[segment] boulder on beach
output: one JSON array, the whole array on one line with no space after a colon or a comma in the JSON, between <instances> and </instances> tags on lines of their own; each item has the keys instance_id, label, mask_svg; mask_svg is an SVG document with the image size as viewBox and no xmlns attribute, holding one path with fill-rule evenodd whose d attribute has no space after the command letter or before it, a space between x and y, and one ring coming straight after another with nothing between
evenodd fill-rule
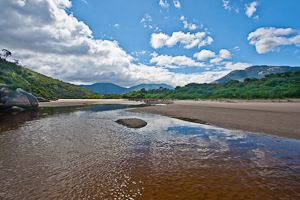
<instances>
[{"instance_id":1,"label":"boulder on beach","mask_svg":"<svg viewBox=\"0 0 300 200\"><path fill-rule=\"evenodd\" d=\"M9 98L8 98L4 104L4 106L8 107L17 106L23 108L34 108L38 107L38 101L36 97L30 93L29 93L24 90L20 88L17 88L14 93L11 94Z\"/></svg>"},{"instance_id":2,"label":"boulder on beach","mask_svg":"<svg viewBox=\"0 0 300 200\"><path fill-rule=\"evenodd\" d=\"M116 121L118 123L122 125L126 126L130 128L141 128L147 125L147 122L144 121L140 119L134 118L126 118L124 119L120 119Z\"/></svg>"}]
</instances>

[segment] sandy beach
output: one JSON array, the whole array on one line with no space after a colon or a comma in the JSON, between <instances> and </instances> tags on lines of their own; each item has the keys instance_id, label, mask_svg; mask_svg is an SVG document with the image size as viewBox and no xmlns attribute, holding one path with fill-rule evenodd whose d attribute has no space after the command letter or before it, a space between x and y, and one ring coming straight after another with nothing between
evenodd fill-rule
<instances>
[{"instance_id":1,"label":"sandy beach","mask_svg":"<svg viewBox=\"0 0 300 200\"><path fill-rule=\"evenodd\" d=\"M289 101L285 100L251 101L242 100L228 101L209 101L179 100L164 106L155 106L143 107L130 110L128 112L141 112L157 114L174 118L221 127L230 129L234 129L247 131L282 137L300 140L300 100L293 100ZM40 102L38 107L49 107L72 106L88 105L93 104L128 104L135 105L143 103L124 99L60 99L56 101L46 102Z\"/></svg>"},{"instance_id":2,"label":"sandy beach","mask_svg":"<svg viewBox=\"0 0 300 200\"><path fill-rule=\"evenodd\" d=\"M174 101L174 103L164 106L158 106L144 107L131 110L129 112L143 112L157 114L184 120L207 124L230 129L234 129L247 131L282 137L300 140L300 100L284 101L208 101L203 101L183 100L181 101Z\"/></svg>"}]
</instances>

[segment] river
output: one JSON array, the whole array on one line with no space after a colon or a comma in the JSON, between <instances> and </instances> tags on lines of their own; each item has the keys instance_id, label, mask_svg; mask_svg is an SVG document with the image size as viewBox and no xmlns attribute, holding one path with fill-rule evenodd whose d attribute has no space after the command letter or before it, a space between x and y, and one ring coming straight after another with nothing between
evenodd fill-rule
<instances>
[{"instance_id":1,"label":"river","mask_svg":"<svg viewBox=\"0 0 300 200\"><path fill-rule=\"evenodd\" d=\"M99 105L95 106L43 108L37 111L22 112L17 114L0 114L0 199L300 199L300 141L234 130L224 129L212 126L193 123L151 114L126 112L126 109L132 109L132 106L120 105ZM114 121L121 118L139 118L149 122L147 126L140 129L131 129L118 124Z\"/></svg>"}]
</instances>

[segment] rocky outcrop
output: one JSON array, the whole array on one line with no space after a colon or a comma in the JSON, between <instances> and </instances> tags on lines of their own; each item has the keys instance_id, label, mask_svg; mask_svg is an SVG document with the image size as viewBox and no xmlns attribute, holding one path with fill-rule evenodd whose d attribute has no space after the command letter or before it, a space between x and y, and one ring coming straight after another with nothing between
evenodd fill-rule
<instances>
[{"instance_id":1,"label":"rocky outcrop","mask_svg":"<svg viewBox=\"0 0 300 200\"><path fill-rule=\"evenodd\" d=\"M38 107L38 102L37 98L33 95L20 88L17 88L12 94L11 90L2 87L0 93L1 97L0 102L0 108L1 110L8 109L14 106L15 106L26 109L34 108Z\"/></svg>"},{"instance_id":2,"label":"rocky outcrop","mask_svg":"<svg viewBox=\"0 0 300 200\"><path fill-rule=\"evenodd\" d=\"M141 128L147 125L147 122L144 121L140 119L134 118L126 118L124 119L120 119L116 121L118 123L122 125L126 126L130 128Z\"/></svg>"}]
</instances>

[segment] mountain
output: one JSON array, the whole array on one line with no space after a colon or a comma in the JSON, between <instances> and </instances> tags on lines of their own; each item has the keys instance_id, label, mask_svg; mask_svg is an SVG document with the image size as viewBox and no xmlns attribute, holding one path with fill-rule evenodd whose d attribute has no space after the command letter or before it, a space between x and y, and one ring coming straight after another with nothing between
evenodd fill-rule
<instances>
[{"instance_id":1,"label":"mountain","mask_svg":"<svg viewBox=\"0 0 300 200\"><path fill-rule=\"evenodd\" d=\"M214 83L222 83L232 80L244 81L245 78L255 78L260 79L264 77L265 75L273 73L273 74L277 73L281 73L290 71L292 72L296 71L300 69L300 67L279 66L278 66L251 66L253 67L249 67L244 70L235 70L231 72L225 76L213 82Z\"/></svg>"},{"instance_id":2,"label":"mountain","mask_svg":"<svg viewBox=\"0 0 300 200\"><path fill-rule=\"evenodd\" d=\"M86 89L79 86L63 82L43 75L23 67L11 62L9 62L3 59L0 59L0 83L8 85L8 87L13 89L17 88L21 88L29 92L38 97L49 98L53 99L56 98L68 98L77 99L87 95L97 95L97 93Z\"/></svg>"},{"instance_id":3,"label":"mountain","mask_svg":"<svg viewBox=\"0 0 300 200\"><path fill-rule=\"evenodd\" d=\"M174 89L173 87L166 84L142 84L135 86L129 87L131 88L126 88L110 83L94 83L96 84L88 85L78 85L82 87L98 93L102 95L107 94L123 94L135 91L138 91L144 88L144 89L149 90L154 89L158 89L161 87L163 88Z\"/></svg>"},{"instance_id":4,"label":"mountain","mask_svg":"<svg viewBox=\"0 0 300 200\"><path fill-rule=\"evenodd\" d=\"M107 94L123 94L127 92L127 88L122 87L111 83L94 83L96 84L88 85L78 85L80 86L87 89L98 93L102 95Z\"/></svg>"},{"instance_id":5,"label":"mountain","mask_svg":"<svg viewBox=\"0 0 300 200\"><path fill-rule=\"evenodd\" d=\"M165 88L172 90L174 90L174 87L171 86L166 84L141 84L139 85L130 87L127 92L139 91L140 90L144 88L144 89L149 90L155 89L159 89L160 87Z\"/></svg>"}]
</instances>

